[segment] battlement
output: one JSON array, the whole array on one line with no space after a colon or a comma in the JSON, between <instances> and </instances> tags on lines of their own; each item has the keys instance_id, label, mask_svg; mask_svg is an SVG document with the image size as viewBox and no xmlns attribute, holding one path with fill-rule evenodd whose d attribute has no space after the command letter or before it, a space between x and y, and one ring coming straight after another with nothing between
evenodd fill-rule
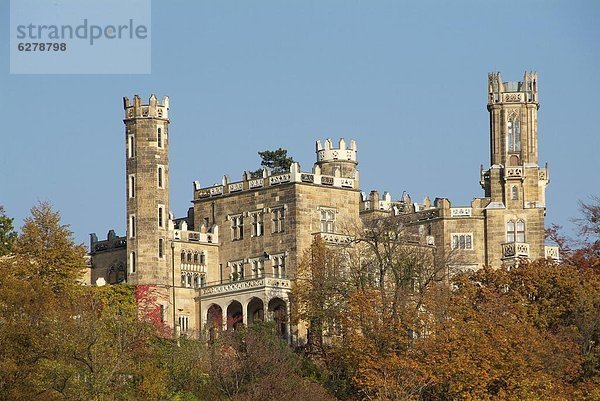
<instances>
[{"instance_id":1,"label":"battlement","mask_svg":"<svg viewBox=\"0 0 600 401\"><path fill-rule=\"evenodd\" d=\"M242 181L232 182L228 176L223 176L221 183L208 187L201 187L199 181L194 181L194 200L198 200L211 197L224 196L241 192L260 189L293 183L320 185L345 189L358 189L358 178L347 178L339 176L332 176L321 174L319 166L315 166L312 172L302 172L299 163L295 162L291 165L289 172L284 173L272 174L268 169L263 169L262 177L256 178L252 178L250 173L246 170L242 175Z\"/></svg>"},{"instance_id":2,"label":"battlement","mask_svg":"<svg viewBox=\"0 0 600 401\"><path fill-rule=\"evenodd\" d=\"M161 103L159 103L156 96L152 93L147 104L142 104L141 99L138 95L135 95L133 99L133 103L131 103L128 97L123 97L123 102L125 113L125 119L142 118L156 118L168 120L169 102L169 96L164 96Z\"/></svg>"},{"instance_id":3,"label":"battlement","mask_svg":"<svg viewBox=\"0 0 600 401\"><path fill-rule=\"evenodd\" d=\"M503 82L500 72L493 72L488 74L488 106L499 103L538 103L537 73L532 71L530 72L526 71L522 81L509 81Z\"/></svg>"},{"instance_id":4,"label":"battlement","mask_svg":"<svg viewBox=\"0 0 600 401\"><path fill-rule=\"evenodd\" d=\"M338 148L334 147L331 139L326 139L323 146L320 140L316 140L317 163L333 161L343 161L357 163L357 146L355 140L351 140L349 147L343 138L341 138L338 143Z\"/></svg>"},{"instance_id":5,"label":"battlement","mask_svg":"<svg viewBox=\"0 0 600 401\"><path fill-rule=\"evenodd\" d=\"M125 248L127 244L127 240L125 236L117 236L114 230L111 229L108 233L106 240L99 240L96 233L90 233L90 254L93 254L109 250L113 250L119 248Z\"/></svg>"}]
</instances>

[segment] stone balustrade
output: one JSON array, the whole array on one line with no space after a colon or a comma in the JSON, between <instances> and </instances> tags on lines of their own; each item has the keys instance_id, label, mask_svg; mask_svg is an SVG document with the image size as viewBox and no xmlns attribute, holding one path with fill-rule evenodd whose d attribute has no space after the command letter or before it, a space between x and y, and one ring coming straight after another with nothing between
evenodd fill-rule
<instances>
[{"instance_id":1,"label":"stone balustrade","mask_svg":"<svg viewBox=\"0 0 600 401\"><path fill-rule=\"evenodd\" d=\"M560 259L559 252L559 247L557 246L545 246L545 258L549 259L558 260Z\"/></svg>"},{"instance_id":2,"label":"stone balustrade","mask_svg":"<svg viewBox=\"0 0 600 401\"><path fill-rule=\"evenodd\" d=\"M291 280L286 278L272 277L261 277L257 278L254 278L213 285L209 285L200 289L202 296L220 294L247 291L245 290L269 289L291 290Z\"/></svg>"},{"instance_id":3,"label":"stone balustrade","mask_svg":"<svg viewBox=\"0 0 600 401\"><path fill-rule=\"evenodd\" d=\"M319 236L326 244L343 245L348 244L352 241L352 237L347 235L337 234L333 233L317 232L312 235Z\"/></svg>"},{"instance_id":4,"label":"stone balustrade","mask_svg":"<svg viewBox=\"0 0 600 401\"><path fill-rule=\"evenodd\" d=\"M472 215L472 208L470 207L452 207L454 208L450 208L450 214L452 218L463 217L471 217Z\"/></svg>"},{"instance_id":5,"label":"stone balustrade","mask_svg":"<svg viewBox=\"0 0 600 401\"><path fill-rule=\"evenodd\" d=\"M506 167L505 169L505 173L504 175L506 179L522 179L523 177L523 166L512 166L510 167Z\"/></svg>"},{"instance_id":6,"label":"stone balustrade","mask_svg":"<svg viewBox=\"0 0 600 401\"><path fill-rule=\"evenodd\" d=\"M503 259L512 258L516 258L520 257L529 258L529 243L512 242L510 243L506 243L502 244L502 249Z\"/></svg>"},{"instance_id":7,"label":"stone balustrade","mask_svg":"<svg viewBox=\"0 0 600 401\"><path fill-rule=\"evenodd\" d=\"M184 230L178 229L173 230L175 240L194 242L207 243L218 243L218 233L208 233L193 231Z\"/></svg>"}]
</instances>

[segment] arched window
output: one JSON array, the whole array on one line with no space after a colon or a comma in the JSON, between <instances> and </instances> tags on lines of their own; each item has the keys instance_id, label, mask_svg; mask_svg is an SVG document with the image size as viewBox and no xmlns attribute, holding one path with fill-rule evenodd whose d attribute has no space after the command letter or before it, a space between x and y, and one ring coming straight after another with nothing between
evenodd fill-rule
<instances>
[{"instance_id":1,"label":"arched window","mask_svg":"<svg viewBox=\"0 0 600 401\"><path fill-rule=\"evenodd\" d=\"M516 224L516 242L525 242L525 222L522 220L518 220Z\"/></svg>"},{"instance_id":2,"label":"arched window","mask_svg":"<svg viewBox=\"0 0 600 401\"><path fill-rule=\"evenodd\" d=\"M515 225L514 221L511 220L507 222L506 235L506 240L508 243L515 242Z\"/></svg>"},{"instance_id":3,"label":"arched window","mask_svg":"<svg viewBox=\"0 0 600 401\"><path fill-rule=\"evenodd\" d=\"M184 251L182 251L181 254L181 262L184 263L185 263L186 252Z\"/></svg>"},{"instance_id":4,"label":"arched window","mask_svg":"<svg viewBox=\"0 0 600 401\"><path fill-rule=\"evenodd\" d=\"M507 222L507 233L506 238L507 242L516 242L523 243L526 241L525 228L525 222L520 219L515 222L511 220Z\"/></svg>"},{"instance_id":5,"label":"arched window","mask_svg":"<svg viewBox=\"0 0 600 401\"><path fill-rule=\"evenodd\" d=\"M190 263L192 262L192 253L190 252L188 253L187 254L187 262Z\"/></svg>"},{"instance_id":6,"label":"arched window","mask_svg":"<svg viewBox=\"0 0 600 401\"><path fill-rule=\"evenodd\" d=\"M509 152L520 152L520 140L521 142L520 133L520 122L517 116L511 116L507 123L507 146Z\"/></svg>"},{"instance_id":7,"label":"arched window","mask_svg":"<svg viewBox=\"0 0 600 401\"><path fill-rule=\"evenodd\" d=\"M511 199L513 200L517 200L519 199L519 195L518 188L515 184L515 186L512 186L511 191Z\"/></svg>"}]
</instances>

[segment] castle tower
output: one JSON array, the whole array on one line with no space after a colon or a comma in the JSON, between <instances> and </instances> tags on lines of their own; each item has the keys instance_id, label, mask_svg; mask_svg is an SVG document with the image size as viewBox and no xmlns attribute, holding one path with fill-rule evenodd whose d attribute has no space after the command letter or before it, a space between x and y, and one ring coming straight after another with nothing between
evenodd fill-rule
<instances>
[{"instance_id":1,"label":"castle tower","mask_svg":"<svg viewBox=\"0 0 600 401\"><path fill-rule=\"evenodd\" d=\"M481 184L487 197L493 202L488 207L488 218L487 222L488 238L504 238L505 243L524 243L522 249L528 248L527 256L535 258L544 256L544 243L545 190L548 183L548 174L547 167L538 167L538 145L537 112L539 108L537 74L533 72L525 72L523 81L515 81L503 82L499 72L488 74L488 108L490 119L490 168L486 171L481 171ZM490 243L488 248L492 254L497 250L499 245Z\"/></svg>"},{"instance_id":2,"label":"castle tower","mask_svg":"<svg viewBox=\"0 0 600 401\"><path fill-rule=\"evenodd\" d=\"M146 284L156 285L167 284L170 276L170 262L167 256L171 252L168 248L169 196L168 152L169 136L168 130L169 124L168 114L169 108L169 98L164 96L161 105L154 94L150 98L148 104L142 104L139 96L135 95L132 104L126 96L124 100L125 118L124 117L126 148L127 228L128 282L135 285Z\"/></svg>"},{"instance_id":3,"label":"castle tower","mask_svg":"<svg viewBox=\"0 0 600 401\"><path fill-rule=\"evenodd\" d=\"M317 161L315 164L315 170L319 169L321 174L346 178L358 179L358 173L356 169L357 164L357 148L355 140L350 141L349 147L343 138L339 140L337 149L334 147L330 139L326 139L323 146L319 140L316 141L316 147Z\"/></svg>"}]
</instances>

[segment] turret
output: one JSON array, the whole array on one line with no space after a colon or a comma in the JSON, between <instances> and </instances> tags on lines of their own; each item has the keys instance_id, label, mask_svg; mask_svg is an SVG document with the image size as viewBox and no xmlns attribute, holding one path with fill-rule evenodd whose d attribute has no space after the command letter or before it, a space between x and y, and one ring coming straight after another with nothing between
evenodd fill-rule
<instances>
[{"instance_id":1,"label":"turret","mask_svg":"<svg viewBox=\"0 0 600 401\"><path fill-rule=\"evenodd\" d=\"M322 146L320 139L316 141L316 150L317 160L315 165L320 168L321 174L326 175L357 179L358 176L356 168L357 164L357 146L355 141L351 140L349 146L342 137L339 141L337 148L333 146L331 139L326 139Z\"/></svg>"}]
</instances>

